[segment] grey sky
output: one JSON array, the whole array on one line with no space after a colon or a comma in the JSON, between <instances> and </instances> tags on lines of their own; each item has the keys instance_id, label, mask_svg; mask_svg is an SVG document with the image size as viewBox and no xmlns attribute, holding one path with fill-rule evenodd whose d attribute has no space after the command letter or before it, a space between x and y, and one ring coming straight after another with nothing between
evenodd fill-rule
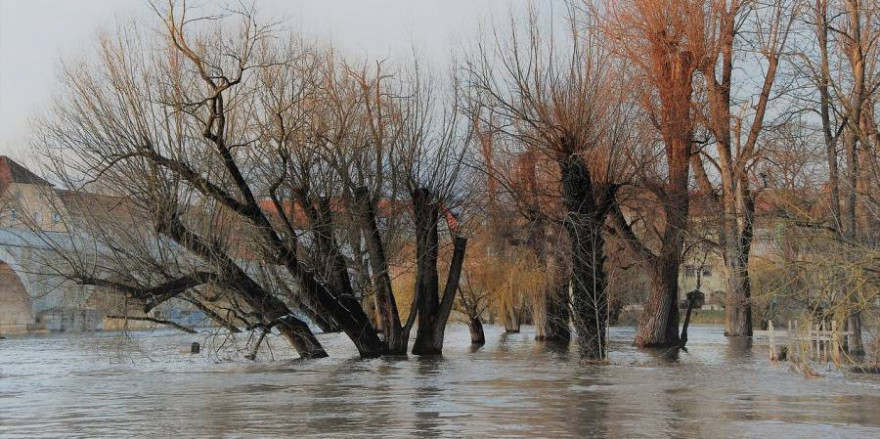
<instances>
[{"instance_id":1,"label":"grey sky","mask_svg":"<svg viewBox=\"0 0 880 439\"><path fill-rule=\"evenodd\" d=\"M0 0L0 154L26 159L31 130L28 121L45 109L55 84L60 58L78 55L89 48L98 29L102 27L112 28L115 20L133 17L145 20L154 20L145 0ZM381 58L407 51L414 45L439 60L444 60L453 44L476 34L479 24L488 20L489 14L504 18L512 5L524 5L526 0L256 0L256 5L264 16L283 18L289 27L302 30L303 34L330 40L350 54Z\"/></svg>"}]
</instances>

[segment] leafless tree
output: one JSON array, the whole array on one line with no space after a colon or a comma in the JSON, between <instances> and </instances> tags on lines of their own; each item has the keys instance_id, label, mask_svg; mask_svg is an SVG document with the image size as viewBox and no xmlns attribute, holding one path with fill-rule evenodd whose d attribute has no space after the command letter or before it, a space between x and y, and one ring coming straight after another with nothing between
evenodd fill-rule
<instances>
[{"instance_id":1,"label":"leafless tree","mask_svg":"<svg viewBox=\"0 0 880 439\"><path fill-rule=\"evenodd\" d=\"M490 160L485 163L492 178L504 182L519 210L533 225L530 241L542 245L546 238L543 224L550 222L566 232L568 248L565 253L571 268L564 281L546 289L544 304L534 309L551 314L535 318L546 324L539 329L539 337L568 340L569 308L583 356L600 360L607 356L607 307L603 225L613 205L628 137L629 108L621 97L621 83L616 81L619 67L597 43L598 32L591 18L572 6L565 30L559 34L542 26L538 14L531 12L525 24L512 20L508 30L495 29L491 37L479 43L466 65L472 94L472 111L484 131L505 140L509 147L506 153L516 157L522 172L505 176L495 171ZM536 168L543 162L554 164L550 181L536 176ZM569 302L569 279L573 291ZM538 195L544 189L548 196Z\"/></svg>"}]
</instances>

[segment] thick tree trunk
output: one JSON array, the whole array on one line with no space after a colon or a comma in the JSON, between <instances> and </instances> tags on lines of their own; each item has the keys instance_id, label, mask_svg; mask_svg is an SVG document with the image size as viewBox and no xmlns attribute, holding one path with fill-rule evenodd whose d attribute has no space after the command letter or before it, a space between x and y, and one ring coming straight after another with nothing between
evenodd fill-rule
<instances>
[{"instance_id":1,"label":"thick tree trunk","mask_svg":"<svg viewBox=\"0 0 880 439\"><path fill-rule=\"evenodd\" d=\"M563 197L567 212L565 224L571 248L572 281L571 286L571 317L578 340L581 357L598 361L607 356L606 337L608 312L607 283L605 267L604 240L602 230L613 194L605 187L599 188L593 183L588 166L579 155L571 155L560 162L561 180Z\"/></svg>"},{"instance_id":2,"label":"thick tree trunk","mask_svg":"<svg viewBox=\"0 0 880 439\"><path fill-rule=\"evenodd\" d=\"M455 238L452 258L442 300L439 295L439 276L438 272L440 204L428 189L420 188L413 193L413 208L416 227L417 253L416 300L418 315L418 327L412 353L416 355L440 355L442 351L446 324L454 303L464 259L467 240L462 237Z\"/></svg>"},{"instance_id":3,"label":"thick tree trunk","mask_svg":"<svg viewBox=\"0 0 880 439\"><path fill-rule=\"evenodd\" d=\"M475 345L481 345L485 344L485 336L483 326L481 320L479 316L469 317L468 324L469 330L471 338L471 343Z\"/></svg>"},{"instance_id":4,"label":"thick tree trunk","mask_svg":"<svg viewBox=\"0 0 880 439\"><path fill-rule=\"evenodd\" d=\"M559 278L546 287L545 291L536 298L536 305L532 311L533 315L536 333L535 339L539 341L569 341L571 336L569 324L569 294L570 278L560 274Z\"/></svg>"},{"instance_id":5,"label":"thick tree trunk","mask_svg":"<svg viewBox=\"0 0 880 439\"><path fill-rule=\"evenodd\" d=\"M850 315L848 319L848 327L852 334L848 339L848 350L851 355L858 358L864 357L866 353L864 347L862 335L862 327L861 310L857 310Z\"/></svg>"},{"instance_id":6,"label":"thick tree trunk","mask_svg":"<svg viewBox=\"0 0 880 439\"><path fill-rule=\"evenodd\" d=\"M328 355L312 332L305 323L298 319L282 318L276 326L281 334L290 341L290 342L297 350L301 357L306 359L327 357Z\"/></svg>"},{"instance_id":7,"label":"thick tree trunk","mask_svg":"<svg viewBox=\"0 0 880 439\"><path fill-rule=\"evenodd\" d=\"M329 313L347 336L351 339L362 358L370 358L384 355L387 351L387 345L380 340L367 315L356 298L352 295L345 295L335 296L327 290L325 286L317 282L313 277L302 277L301 284L306 291L310 291L315 298L319 307Z\"/></svg>"},{"instance_id":8,"label":"thick tree trunk","mask_svg":"<svg viewBox=\"0 0 880 439\"><path fill-rule=\"evenodd\" d=\"M679 345L678 277L682 255L689 208L689 183L692 129L683 127L683 133L669 129L663 134L667 142L666 153L669 171L668 182L665 186L661 200L665 216L665 225L660 253L651 259L649 264L651 279L651 294L640 319L640 324L635 344L640 347L669 347ZM690 96L683 97L675 96L675 100L684 98L684 102L677 102L680 107L673 114L679 113L676 120L683 121L689 120Z\"/></svg>"},{"instance_id":9,"label":"thick tree trunk","mask_svg":"<svg viewBox=\"0 0 880 439\"><path fill-rule=\"evenodd\" d=\"M508 304L503 310L503 314L501 316L505 332L510 333L519 333L521 325L520 310L512 304Z\"/></svg>"},{"instance_id":10,"label":"thick tree trunk","mask_svg":"<svg viewBox=\"0 0 880 439\"><path fill-rule=\"evenodd\" d=\"M355 191L355 199L357 206L359 225L363 234L369 256L370 267L372 271L372 280L375 296L375 305L380 329L384 335L389 354L396 355L405 355L408 346L409 336L409 327L404 328L401 323L398 310L393 293L389 272L386 253L376 218L376 211L375 204L367 188L360 188Z\"/></svg>"},{"instance_id":11,"label":"thick tree trunk","mask_svg":"<svg viewBox=\"0 0 880 439\"><path fill-rule=\"evenodd\" d=\"M606 286L607 282L604 266L603 240L599 231L595 230L595 236L581 238L579 242L572 244L577 248L574 253L575 258L573 271L572 292L572 319L577 336L580 353L582 357L593 360L600 360L607 357L607 342L606 338L608 309Z\"/></svg>"},{"instance_id":12,"label":"thick tree trunk","mask_svg":"<svg viewBox=\"0 0 880 439\"><path fill-rule=\"evenodd\" d=\"M597 190L594 186L589 170L581 157L573 156L561 163L562 192L567 212L565 224L571 246L572 288L571 300L572 310L571 319L578 337L578 345L582 357L593 360L600 360L606 357L606 341L605 336L608 318L608 299L606 287L604 240L602 236L602 230L608 210L595 199Z\"/></svg>"},{"instance_id":13,"label":"thick tree trunk","mask_svg":"<svg viewBox=\"0 0 880 439\"><path fill-rule=\"evenodd\" d=\"M651 269L651 293L640 318L638 333L635 340L636 346L650 348L676 346L680 344L678 329L679 316L678 301L678 279L679 261L664 261L658 260Z\"/></svg>"},{"instance_id":14,"label":"thick tree trunk","mask_svg":"<svg viewBox=\"0 0 880 439\"><path fill-rule=\"evenodd\" d=\"M439 235L438 224L440 216L439 206L432 198L432 194L426 189L417 189L413 195L412 199L416 229L417 250L416 298L418 317L418 325L416 337L412 353L418 355L432 355L441 354L440 349L436 349L436 315L439 304L439 275L437 270L439 247Z\"/></svg>"},{"instance_id":15,"label":"thick tree trunk","mask_svg":"<svg viewBox=\"0 0 880 439\"><path fill-rule=\"evenodd\" d=\"M750 290L750 280L747 266L743 264L739 255L731 255L732 260L728 264L728 286L725 301L725 336L733 337L740 336L753 336Z\"/></svg>"}]
</instances>

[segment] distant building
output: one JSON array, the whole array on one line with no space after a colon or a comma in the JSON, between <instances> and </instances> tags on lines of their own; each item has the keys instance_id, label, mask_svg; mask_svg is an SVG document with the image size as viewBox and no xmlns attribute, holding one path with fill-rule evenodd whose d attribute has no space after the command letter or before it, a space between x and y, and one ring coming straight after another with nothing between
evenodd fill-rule
<instances>
[{"instance_id":1,"label":"distant building","mask_svg":"<svg viewBox=\"0 0 880 439\"><path fill-rule=\"evenodd\" d=\"M145 316L138 304L126 301L121 293L103 288L81 285L55 273L44 264L54 255L52 245L46 241L48 236L62 243L80 235L78 226L85 215L100 219L102 215L111 215L117 219L131 214L127 210L128 204L122 199L86 193L57 190L52 184L8 157L0 156L0 335L47 331L88 331L122 328L121 319L106 317L110 315ZM173 316L186 316L187 323L204 317L200 311L165 309L153 313L166 312ZM125 327L132 329L154 324L129 320Z\"/></svg>"},{"instance_id":2,"label":"distant building","mask_svg":"<svg viewBox=\"0 0 880 439\"><path fill-rule=\"evenodd\" d=\"M51 184L35 174L20 164L5 156L0 156L0 228L25 229L29 230L36 226L42 230L53 231L64 231L62 221L66 211L64 204Z\"/></svg>"}]
</instances>

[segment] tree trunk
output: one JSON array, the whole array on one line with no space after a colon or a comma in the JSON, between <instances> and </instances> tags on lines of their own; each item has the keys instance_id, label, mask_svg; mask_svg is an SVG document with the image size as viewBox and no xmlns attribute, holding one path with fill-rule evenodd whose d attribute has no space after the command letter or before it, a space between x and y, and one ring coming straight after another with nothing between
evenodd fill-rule
<instances>
[{"instance_id":1,"label":"tree trunk","mask_svg":"<svg viewBox=\"0 0 880 439\"><path fill-rule=\"evenodd\" d=\"M452 258L442 300L439 295L439 277L438 270L440 204L428 189L420 188L413 193L413 208L416 227L417 252L416 303L418 314L418 327L412 353L416 355L440 355L442 351L446 324L454 303L464 259L467 240L462 237L455 237Z\"/></svg>"},{"instance_id":2,"label":"tree trunk","mask_svg":"<svg viewBox=\"0 0 880 439\"><path fill-rule=\"evenodd\" d=\"M305 323L298 319L282 318L276 326L281 334L291 342L302 358L308 359L328 357L328 355L312 332Z\"/></svg>"},{"instance_id":3,"label":"tree trunk","mask_svg":"<svg viewBox=\"0 0 880 439\"><path fill-rule=\"evenodd\" d=\"M726 298L725 331L725 336L753 336L753 326L751 302L751 287L749 271L749 263L750 251L753 238L754 198L744 187L748 183L742 180L739 184L738 210L742 213L741 226L738 225L733 236L734 242L726 247L729 253L725 256L728 266L728 285Z\"/></svg>"},{"instance_id":4,"label":"tree trunk","mask_svg":"<svg viewBox=\"0 0 880 439\"><path fill-rule=\"evenodd\" d=\"M268 292L258 283L249 277L246 272L217 248L189 230L180 220L174 212L161 212L157 219L157 231L168 237L188 250L214 265L224 281L223 286L237 292L252 309L261 315L266 322L275 322L283 336L286 337L302 358L318 358L327 357L327 353L306 324L294 316L286 304Z\"/></svg>"},{"instance_id":5,"label":"tree trunk","mask_svg":"<svg viewBox=\"0 0 880 439\"><path fill-rule=\"evenodd\" d=\"M651 271L651 293L640 318L638 333L635 340L636 346L648 348L676 346L680 344L678 329L679 314L678 303L678 275L679 263L674 261L664 261L658 260Z\"/></svg>"},{"instance_id":6,"label":"tree trunk","mask_svg":"<svg viewBox=\"0 0 880 439\"><path fill-rule=\"evenodd\" d=\"M728 264L728 286L725 301L725 336L753 336L750 290L750 282L748 268L743 262L739 249L737 253L729 256L731 260Z\"/></svg>"},{"instance_id":7,"label":"tree trunk","mask_svg":"<svg viewBox=\"0 0 880 439\"><path fill-rule=\"evenodd\" d=\"M393 293L386 255L377 221L375 204L367 188L358 188L355 192L355 199L357 206L359 225L363 234L369 256L370 267L373 273L372 279L375 296L375 303L379 324L378 326L385 336L385 340L388 347L388 353L394 355L405 355L408 346L409 334L409 327L404 328L401 323L398 310Z\"/></svg>"},{"instance_id":8,"label":"tree trunk","mask_svg":"<svg viewBox=\"0 0 880 439\"><path fill-rule=\"evenodd\" d=\"M862 320L861 318L862 310L857 310L848 317L848 322L849 330L852 334L848 339L848 348L851 355L857 358L864 357L866 353L864 347L862 335Z\"/></svg>"},{"instance_id":9,"label":"tree trunk","mask_svg":"<svg viewBox=\"0 0 880 439\"><path fill-rule=\"evenodd\" d=\"M648 264L651 276L651 294L640 319L640 326L634 343L640 347L667 347L679 345L678 277L684 244L684 236L689 210L689 188L690 160L692 144L692 127L689 123L690 99L690 85L688 80L688 87L678 92L687 94L683 96L672 95L668 98L673 104L670 112L679 123L664 127L663 137L667 144L666 155L669 172L668 180L660 197L665 217L661 248L659 254L651 258ZM683 122L686 126L677 126Z\"/></svg>"},{"instance_id":10,"label":"tree trunk","mask_svg":"<svg viewBox=\"0 0 880 439\"><path fill-rule=\"evenodd\" d=\"M536 333L535 339L539 341L569 341L571 336L569 325L569 294L570 278L560 274L559 278L546 287L545 291L536 298L536 305L533 310L534 321Z\"/></svg>"},{"instance_id":11,"label":"tree trunk","mask_svg":"<svg viewBox=\"0 0 880 439\"><path fill-rule=\"evenodd\" d=\"M680 338L680 344L682 347L686 345L688 338L687 333L693 308L694 308L695 304L695 297L688 297L688 306L686 312L685 318L682 326ZM691 294L688 295L691 296Z\"/></svg>"},{"instance_id":12,"label":"tree trunk","mask_svg":"<svg viewBox=\"0 0 880 439\"><path fill-rule=\"evenodd\" d=\"M572 274L571 291L572 318L582 357L594 360L600 360L606 357L606 333L608 310L606 283L604 244L602 230L607 214L607 208L596 199L598 191L594 185L588 167L581 157L573 155L560 164L563 199L567 212L565 223L571 248L571 259Z\"/></svg>"},{"instance_id":13,"label":"tree trunk","mask_svg":"<svg viewBox=\"0 0 880 439\"><path fill-rule=\"evenodd\" d=\"M410 312L418 311L418 325L415 343L413 349L413 354L420 355L440 354L440 350L435 350L436 328L436 313L439 306L439 275L437 270L439 247L439 207L427 189L417 189L412 198L416 230L417 250L416 298L416 309Z\"/></svg>"},{"instance_id":14,"label":"tree trunk","mask_svg":"<svg viewBox=\"0 0 880 439\"><path fill-rule=\"evenodd\" d=\"M645 265L650 268L652 291L640 320L640 325L635 342L639 347L657 347L679 345L678 320L678 277L684 242L684 235L688 217L690 166L694 143L694 128L692 112L693 79L697 61L688 51L664 41L653 48L663 54L659 65L654 69L660 77L660 85L657 90L662 108L659 115L659 127L665 146L665 163L668 174L661 190L657 191L657 198L664 216L660 252L652 256L643 244L640 253L647 256L642 259Z\"/></svg>"},{"instance_id":15,"label":"tree trunk","mask_svg":"<svg viewBox=\"0 0 880 439\"><path fill-rule=\"evenodd\" d=\"M508 304L503 311L502 317L503 323L504 328L505 326L505 332L510 333L519 333L521 324L520 317L520 312L518 308L512 304Z\"/></svg>"},{"instance_id":16,"label":"tree trunk","mask_svg":"<svg viewBox=\"0 0 880 439\"><path fill-rule=\"evenodd\" d=\"M485 344L485 336L483 326L481 320L479 316L469 317L468 324L469 330L471 338L471 343L475 345L481 345Z\"/></svg>"},{"instance_id":17,"label":"tree trunk","mask_svg":"<svg viewBox=\"0 0 880 439\"><path fill-rule=\"evenodd\" d=\"M568 265L559 252L554 252L554 269L548 266L548 253L545 249L548 237L547 229L543 222L537 222L532 228L529 238L529 245L536 254L542 266L546 267L551 276L544 289L536 294L532 311L536 334L535 339L539 341L569 341L571 337L569 322L570 318L569 299L569 293L570 277L564 267ZM551 233L556 234L555 230L551 228Z\"/></svg>"}]
</instances>

